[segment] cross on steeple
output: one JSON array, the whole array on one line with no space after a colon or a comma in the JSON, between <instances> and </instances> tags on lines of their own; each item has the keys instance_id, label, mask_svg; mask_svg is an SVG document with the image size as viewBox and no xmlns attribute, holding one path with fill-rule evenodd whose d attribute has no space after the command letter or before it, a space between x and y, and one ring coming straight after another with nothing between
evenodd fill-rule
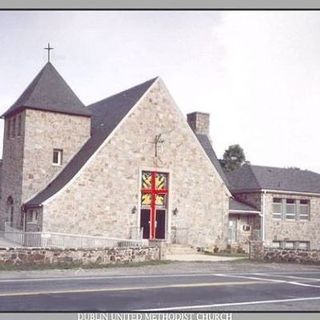
<instances>
[{"instance_id":1,"label":"cross on steeple","mask_svg":"<svg viewBox=\"0 0 320 320\"><path fill-rule=\"evenodd\" d=\"M50 50L53 50L55 48L50 47L50 43L48 43L48 47L47 47L43 49L48 50L48 62L50 62Z\"/></svg>"}]
</instances>

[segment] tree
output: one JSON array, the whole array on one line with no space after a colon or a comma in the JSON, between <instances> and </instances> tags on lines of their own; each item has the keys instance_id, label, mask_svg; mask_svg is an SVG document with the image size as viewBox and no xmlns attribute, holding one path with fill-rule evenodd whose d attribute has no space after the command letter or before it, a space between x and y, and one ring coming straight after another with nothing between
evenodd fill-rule
<instances>
[{"instance_id":1,"label":"tree","mask_svg":"<svg viewBox=\"0 0 320 320\"><path fill-rule=\"evenodd\" d=\"M244 163L246 162L246 160L244 152L240 145L236 144L234 145L230 145L225 151L223 155L223 159L220 162L223 168L228 172L230 172L238 168Z\"/></svg>"}]
</instances>

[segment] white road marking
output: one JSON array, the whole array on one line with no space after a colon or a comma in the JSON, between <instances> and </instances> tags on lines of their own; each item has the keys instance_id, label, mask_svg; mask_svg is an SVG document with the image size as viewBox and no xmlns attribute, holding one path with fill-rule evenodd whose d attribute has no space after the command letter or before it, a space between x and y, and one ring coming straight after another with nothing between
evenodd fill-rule
<instances>
[{"instance_id":1,"label":"white road marking","mask_svg":"<svg viewBox=\"0 0 320 320\"><path fill-rule=\"evenodd\" d=\"M274 276L278 276L290 278L300 278L293 276L282 276L280 272L275 273L271 272L269 273L234 273L226 274L204 273L198 273L176 274L162 274L140 275L121 275L99 276L74 276L58 277L36 278L26 278L0 279L0 283L21 282L30 282L53 281L63 281L70 280L74 281L83 280L87 280L122 279L131 279L138 278L136 279L145 278L166 278L189 277L206 277L213 276L236 277L244 276L248 277L251 275ZM320 272L294 272L294 274L312 274L316 273L320 275ZM306 278L306 281L310 279L316 281L320 281L320 279ZM269 279L269 282L273 280L277 283L277 279ZM261 278L252 278L255 280L261 280Z\"/></svg>"},{"instance_id":2,"label":"white road marking","mask_svg":"<svg viewBox=\"0 0 320 320\"><path fill-rule=\"evenodd\" d=\"M305 286L309 287L320 288L320 286L318 285L314 285L297 282L284 280L277 279L263 278L249 276L239 275L234 275L220 274L216 274L216 276L226 277L237 278L247 279L260 281L265 282L278 283L293 284L291 285ZM259 275L265 275L260 273ZM267 273L266 275L268 275Z\"/></svg>"},{"instance_id":3,"label":"white road marking","mask_svg":"<svg viewBox=\"0 0 320 320\"><path fill-rule=\"evenodd\" d=\"M79 276L73 277L74 276L65 277L61 277L41 278L13 279L0 279L0 283L13 282L22 282L45 281L50 281L83 280L92 280L115 279L130 279L139 278L137 279L144 278L165 278L188 277L202 277L215 276L215 274L209 273L207 274L166 274L160 275L162 274L156 275L123 275L101 276L89 276L83 277Z\"/></svg>"},{"instance_id":4,"label":"white road marking","mask_svg":"<svg viewBox=\"0 0 320 320\"><path fill-rule=\"evenodd\" d=\"M273 276L292 279L297 279L311 281L317 282L320 281L320 279L318 278L301 277L293 276L287 276L279 274L280 275L274 274ZM269 274L261 273L252 273L258 276L270 276Z\"/></svg>"},{"instance_id":5,"label":"white road marking","mask_svg":"<svg viewBox=\"0 0 320 320\"><path fill-rule=\"evenodd\" d=\"M186 310L205 309L217 307L236 306L245 305L264 304L279 303L288 302L305 301L320 300L320 297L303 297L299 298L284 299L274 300L267 300L257 301L237 302L225 303L217 304L213 304L188 306L170 307L152 309L148 309L138 310L141 311L161 311L182 310Z\"/></svg>"},{"instance_id":6,"label":"white road marking","mask_svg":"<svg viewBox=\"0 0 320 320\"><path fill-rule=\"evenodd\" d=\"M171 284L147 286L139 286L112 288L96 288L88 289L84 288L64 290L46 290L35 292L37 291L14 292L0 293L0 297L21 296L41 295L46 294L54 294L77 293L82 293L99 292L120 291L143 290L165 289L172 288L183 288L206 287L210 287L234 285L247 285L251 284L262 283L255 281L238 281L236 282L223 282L203 283L181 284Z\"/></svg>"},{"instance_id":7,"label":"white road marking","mask_svg":"<svg viewBox=\"0 0 320 320\"><path fill-rule=\"evenodd\" d=\"M242 275L238 275L220 274L216 274L216 276L221 277L225 277L238 278L254 280L270 282L282 283L286 283L288 281L276 279L265 278L255 277Z\"/></svg>"}]
</instances>

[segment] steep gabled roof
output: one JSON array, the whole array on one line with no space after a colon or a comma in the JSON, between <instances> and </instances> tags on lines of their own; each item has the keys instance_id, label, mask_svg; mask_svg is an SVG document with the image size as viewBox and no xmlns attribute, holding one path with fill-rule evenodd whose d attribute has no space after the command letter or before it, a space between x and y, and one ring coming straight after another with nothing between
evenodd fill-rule
<instances>
[{"instance_id":1,"label":"steep gabled roof","mask_svg":"<svg viewBox=\"0 0 320 320\"><path fill-rule=\"evenodd\" d=\"M19 111L26 108L70 114L84 116L90 116L90 111L87 109L50 62L48 62L42 69L15 103L1 116L6 117Z\"/></svg>"},{"instance_id":2,"label":"steep gabled roof","mask_svg":"<svg viewBox=\"0 0 320 320\"><path fill-rule=\"evenodd\" d=\"M228 180L229 181L233 192L266 190L274 190L307 193L320 193L320 174L311 171L292 168L281 168L244 164L238 169L230 173L226 173Z\"/></svg>"},{"instance_id":3,"label":"steep gabled roof","mask_svg":"<svg viewBox=\"0 0 320 320\"><path fill-rule=\"evenodd\" d=\"M217 157L210 141L207 135L203 134L196 134L196 136L207 155L219 174L222 179L227 187L227 189L229 185L228 180L223 170Z\"/></svg>"},{"instance_id":4,"label":"steep gabled roof","mask_svg":"<svg viewBox=\"0 0 320 320\"><path fill-rule=\"evenodd\" d=\"M77 173L111 133L145 93L148 91L157 78L155 78L148 81L93 104L88 107L92 112L92 135L75 156L71 160L55 179L54 179L41 191L26 203L25 204L26 207L37 207L56 193L70 181Z\"/></svg>"}]
</instances>

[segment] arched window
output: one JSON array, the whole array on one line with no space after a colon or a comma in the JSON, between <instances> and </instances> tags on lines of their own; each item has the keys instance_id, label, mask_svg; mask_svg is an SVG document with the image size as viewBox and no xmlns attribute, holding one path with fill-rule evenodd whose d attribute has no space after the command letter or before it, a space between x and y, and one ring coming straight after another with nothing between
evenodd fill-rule
<instances>
[{"instance_id":1,"label":"arched window","mask_svg":"<svg viewBox=\"0 0 320 320\"><path fill-rule=\"evenodd\" d=\"M14 208L14 202L12 197L10 195L7 200L7 220L10 224L10 226L13 226L13 222Z\"/></svg>"}]
</instances>

